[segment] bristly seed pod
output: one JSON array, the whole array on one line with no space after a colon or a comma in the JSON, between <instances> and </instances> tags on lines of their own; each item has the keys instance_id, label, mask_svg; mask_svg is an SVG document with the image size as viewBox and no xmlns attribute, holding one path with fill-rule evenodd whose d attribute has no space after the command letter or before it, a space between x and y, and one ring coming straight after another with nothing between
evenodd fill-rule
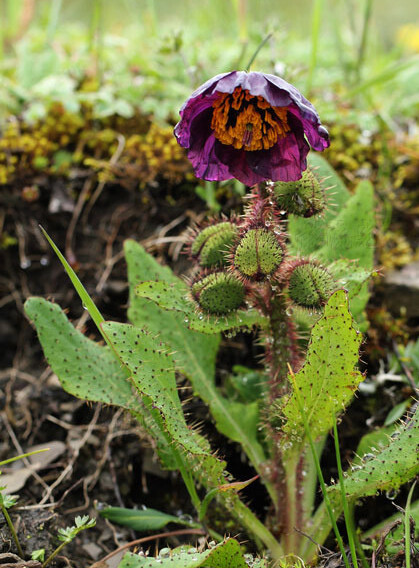
<instances>
[{"instance_id":1,"label":"bristly seed pod","mask_svg":"<svg viewBox=\"0 0 419 568\"><path fill-rule=\"evenodd\" d=\"M310 309L319 309L325 304L337 285L327 270L322 266L310 261L298 261L299 263L290 271L288 279L288 289L290 298L298 305Z\"/></svg>"},{"instance_id":2,"label":"bristly seed pod","mask_svg":"<svg viewBox=\"0 0 419 568\"><path fill-rule=\"evenodd\" d=\"M274 185L273 193L275 202L280 209L299 216L308 217L323 211L326 205L326 201L323 189L318 179L311 169L307 168L304 172L300 180L293 182L279 182Z\"/></svg>"},{"instance_id":3,"label":"bristly seed pod","mask_svg":"<svg viewBox=\"0 0 419 568\"><path fill-rule=\"evenodd\" d=\"M232 274L220 271L218 272L213 272L196 280L192 285L192 293L195 299L203 310L211 314L220 315L224 315L239 308L243 304L245 296L245 286L239 279Z\"/></svg>"},{"instance_id":4,"label":"bristly seed pod","mask_svg":"<svg viewBox=\"0 0 419 568\"><path fill-rule=\"evenodd\" d=\"M271 231L265 228L254 228L248 230L241 238L233 254L233 264L243 277L258 281L262 280L276 272L281 264L284 256L283 247L277 235Z\"/></svg>"},{"instance_id":5,"label":"bristly seed pod","mask_svg":"<svg viewBox=\"0 0 419 568\"><path fill-rule=\"evenodd\" d=\"M236 225L228 221L227 221L208 226L198 233L191 245L191 254L199 260L199 264L203 267L212 267L221 266L226 263L225 253L233 243L238 233L238 229Z\"/></svg>"}]
</instances>

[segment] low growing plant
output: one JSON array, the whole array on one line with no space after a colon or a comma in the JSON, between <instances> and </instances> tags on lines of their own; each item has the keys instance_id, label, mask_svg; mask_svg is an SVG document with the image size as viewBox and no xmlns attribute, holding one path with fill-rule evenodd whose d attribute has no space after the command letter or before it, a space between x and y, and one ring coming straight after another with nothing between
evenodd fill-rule
<instances>
[{"instance_id":1,"label":"low growing plant","mask_svg":"<svg viewBox=\"0 0 419 568\"><path fill-rule=\"evenodd\" d=\"M377 450L366 444L355 466L340 474L339 483L323 484L319 463L326 437L351 401L363 377L357 367L362 334L367 325L363 310L368 298L368 279L373 271L373 246L374 210L372 185L364 180L352 196L326 162L313 156L306 169L307 139L319 151L328 145L328 135L311 104L291 85L268 74L235 72L215 77L195 92L183 107L175 135L188 152L197 175L211 182L234 178L252 187L242 217L213 218L190 231L188 251L194 268L188 282L175 275L169 267L161 265L132 239L124 243L130 289L129 324L105 321L77 277L48 236L106 344L93 341L74 328L60 306L40 298L29 298L24 309L35 325L48 362L67 391L80 398L123 407L135 417L153 440L163 467L180 472L196 512L197 521L208 524L207 509L213 497L248 531L261 551L268 550L272 559L283 562L288 555L298 556L302 562L313 561L318 545L323 544L334 526L345 563L347 558L335 523L343 511L351 533L350 506L366 496L397 488L419 473L417 438L419 426L417 411L406 418ZM186 420L176 383L176 375L188 378L195 396L200 397L208 406L218 431L240 446L268 492L272 504L264 524L240 498L239 492L248 482L232 480L227 465L202 434ZM216 383L216 359L222 333L229 338L240 332L253 332L264 351L263 369L237 369L220 388ZM167 553L173 564L197 566L233 566L225 559L214 565L212 551L199 554ZM128 554L120 566L144 566L144 557ZM315 506L319 474L323 489L323 502ZM235 547L234 540L226 540L224 547ZM355 546L351 545L352 559L356 566ZM141 525L141 510L135 517ZM164 526L162 516L155 521Z\"/></svg>"},{"instance_id":2,"label":"low growing plant","mask_svg":"<svg viewBox=\"0 0 419 568\"><path fill-rule=\"evenodd\" d=\"M75 525L67 528L58 530L58 539L62 543L45 559L45 549L34 550L31 555L32 560L39 560L42 564L41 568L45 568L65 546L69 543L82 531L86 529L91 528L97 523L87 515L82 517L79 516L75 518ZM18 502L19 495L11 495L6 492L8 486L0 486L0 509L6 521L15 544L19 556L23 559L25 556L14 525L8 511L11 508ZM23 454L0 462L0 466L25 458L29 457L48 450L50 448L45 448Z\"/></svg>"}]
</instances>

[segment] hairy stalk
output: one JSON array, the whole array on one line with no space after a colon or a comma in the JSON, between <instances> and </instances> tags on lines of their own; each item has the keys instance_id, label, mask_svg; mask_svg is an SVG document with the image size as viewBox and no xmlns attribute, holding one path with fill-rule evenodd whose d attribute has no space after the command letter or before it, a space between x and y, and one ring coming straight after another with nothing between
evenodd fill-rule
<instances>
[{"instance_id":1,"label":"hairy stalk","mask_svg":"<svg viewBox=\"0 0 419 568\"><path fill-rule=\"evenodd\" d=\"M287 313L288 301L285 296L276 292L275 288L268 283L264 309L265 313L270 320L270 325L266 340L265 358L269 377L269 389L268 408L272 408L276 401L288 393L289 389L287 378L288 371L287 362L299 367L299 358L294 325ZM301 459L297 459L293 462L284 463L282 457L282 432L271 427L270 436L273 441L271 468L272 482L276 488L278 497L276 505L277 519L279 530L283 537L285 553L296 550L297 541L300 537L295 528L300 528L302 513L300 494L300 475L303 465Z\"/></svg>"},{"instance_id":2,"label":"hairy stalk","mask_svg":"<svg viewBox=\"0 0 419 568\"><path fill-rule=\"evenodd\" d=\"M270 477L270 482L276 490L276 497L275 501L277 536L282 535L285 552L291 552L296 549L297 541L301 537L295 529L302 528L302 516L303 510L301 497L301 488L303 461L300 457L296 458L295 463L283 463L282 433L280 428L276 427L270 418L275 420L275 416L269 417L270 410L275 408L277 401L289 392L289 384L287 379L288 369L288 362L297 369L301 363L294 324L287 311L289 307L289 301L285 294L279 292L274 280L267 280L265 285L259 289L257 296L257 303L264 314L269 320L269 326L264 335L265 343L265 363L267 371L269 389L267 399L267 431L271 446L271 460L266 472ZM260 186L253 189L252 201L246 215L249 220L262 222L268 220L274 220L266 199L264 186Z\"/></svg>"}]
</instances>

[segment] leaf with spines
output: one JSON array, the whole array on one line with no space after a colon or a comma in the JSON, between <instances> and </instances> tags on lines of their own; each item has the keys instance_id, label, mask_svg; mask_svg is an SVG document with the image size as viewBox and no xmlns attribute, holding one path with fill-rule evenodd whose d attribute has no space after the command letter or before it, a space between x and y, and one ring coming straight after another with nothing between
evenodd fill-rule
<instances>
[{"instance_id":1,"label":"leaf with spines","mask_svg":"<svg viewBox=\"0 0 419 568\"><path fill-rule=\"evenodd\" d=\"M135 412L141 412L142 404L132 387L129 377L109 347L101 345L87 338L70 323L66 315L60 306L42 298L32 297L25 302L25 311L35 326L46 358L52 369L59 379L64 389L72 395L85 400L99 402L122 407Z\"/></svg>"},{"instance_id":2,"label":"leaf with spines","mask_svg":"<svg viewBox=\"0 0 419 568\"><path fill-rule=\"evenodd\" d=\"M219 544L200 552L191 547L180 547L173 550L165 549L161 550L157 558L148 557L131 553L127 553L124 557L118 568L228 568L248 568L248 565L240 548L240 544L234 539L230 538ZM266 568L265 561L252 558L252 566L255 568Z\"/></svg>"},{"instance_id":3,"label":"leaf with spines","mask_svg":"<svg viewBox=\"0 0 419 568\"><path fill-rule=\"evenodd\" d=\"M361 464L357 461L357 467L350 471L345 479L345 490L348 500L355 500L368 496L375 495L377 491L385 491L397 489L403 484L413 479L419 472L419 412L416 408L415 414L409 418L398 428L392 434L388 439L388 444L382 449L371 450L369 454L364 456ZM331 496L337 496L340 488L332 486L328 489Z\"/></svg>"},{"instance_id":4,"label":"leaf with spines","mask_svg":"<svg viewBox=\"0 0 419 568\"><path fill-rule=\"evenodd\" d=\"M152 300L165 310L182 312L184 324L189 326L192 330L210 334L218 333L224 331L239 330L245 328L250 329L257 325L261 325L266 323L266 319L253 309L244 310L240 310L227 314L214 315L199 312L195 303L189 299L189 291L187 287L184 283L178 284L168 284L164 282L144 282L137 285L135 291L138 296Z\"/></svg>"},{"instance_id":5,"label":"leaf with spines","mask_svg":"<svg viewBox=\"0 0 419 568\"><path fill-rule=\"evenodd\" d=\"M59 379L62 386L67 392L81 399L108 404L121 407L132 412L156 443L158 452L164 466L169 469L177 468L172 446L167 442L159 416L154 416L135 392L128 373L122 368L115 354L109 347L101 345L87 338L71 324L60 306L41 298L32 297L25 302L25 312L35 325L45 356L52 369Z\"/></svg>"},{"instance_id":6,"label":"leaf with spines","mask_svg":"<svg viewBox=\"0 0 419 568\"><path fill-rule=\"evenodd\" d=\"M358 352L362 337L352 326L352 319L348 309L347 294L342 290L338 290L330 298L325 306L323 315L313 327L304 366L295 375L295 381L311 435L314 440L325 434L332 428L334 419L350 402L358 385L364 379L356 367L359 356ZM290 397L281 410L285 419L283 443L285 451L294 455L300 451L307 443L304 424L298 400L294 392Z\"/></svg>"},{"instance_id":7,"label":"leaf with spines","mask_svg":"<svg viewBox=\"0 0 419 568\"><path fill-rule=\"evenodd\" d=\"M331 222L325 232L325 244L312 255L325 265L344 259L355 264L358 274L361 270L372 272L373 268L374 242L373 232L375 223L373 188L370 182L364 180L358 184L355 194L351 196L339 213ZM351 291L350 307L353 315L362 330L367 328L366 316L362 313L368 300L369 295L367 281L360 285L353 278L355 271L349 267L346 279L343 274L340 278L346 280L346 285Z\"/></svg>"},{"instance_id":8,"label":"leaf with spines","mask_svg":"<svg viewBox=\"0 0 419 568\"><path fill-rule=\"evenodd\" d=\"M208 441L186 424L176 384L173 360L166 346L156 340L155 336L144 330L140 330L129 324L124 324L113 322L105 322L102 326L103 331L111 342L120 360L129 371L134 385L137 391L152 402L153 408L160 412L166 430L172 439L184 449L189 459L199 461L201 465L201 471L195 473L205 476L210 485L215 485L221 482L224 468L223 463L212 456Z\"/></svg>"},{"instance_id":9,"label":"leaf with spines","mask_svg":"<svg viewBox=\"0 0 419 568\"><path fill-rule=\"evenodd\" d=\"M125 249L130 287L130 307L128 313L130 319L136 326L145 327L155 334L174 352L173 359L177 370L185 375L191 381L194 393L201 397L209 406L218 430L233 441L240 443L257 470L267 458L258 439L259 414L257 404L240 403L231 401L221 395L215 384L215 358L219 342L219 335L208 335L188 328L188 324L184 320L190 318L191 324L203 331L215 332L214 325L219 330L225 330L225 318L211 318L198 315L192 302L186 299L188 293L185 283L174 275L170 269L162 266L138 244L131 240L125 242ZM243 322L240 317L242 313L248 325L256 324L261 320L259 315L253 309L251 318L248 310L228 316L240 326ZM156 302L172 302L171 309L164 309L148 298L152 291ZM153 279L162 281L141 284L143 291L140 297L136 292L140 281Z\"/></svg>"},{"instance_id":10,"label":"leaf with spines","mask_svg":"<svg viewBox=\"0 0 419 568\"><path fill-rule=\"evenodd\" d=\"M320 261L328 263L341 259L353 260L358 262L359 266L370 271L373 266L373 258L374 244L373 233L375 222L373 195L373 187L369 181L363 181L358 184L355 192L347 201L336 217L330 222L325 232L325 242L322 247L315 251L315 255Z\"/></svg>"}]
</instances>

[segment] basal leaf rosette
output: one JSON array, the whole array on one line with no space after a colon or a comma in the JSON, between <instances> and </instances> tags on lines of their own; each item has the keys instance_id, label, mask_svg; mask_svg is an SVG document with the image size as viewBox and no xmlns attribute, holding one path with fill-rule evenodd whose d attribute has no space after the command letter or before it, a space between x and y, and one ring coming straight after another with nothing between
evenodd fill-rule
<instances>
[{"instance_id":1,"label":"basal leaf rosette","mask_svg":"<svg viewBox=\"0 0 419 568\"><path fill-rule=\"evenodd\" d=\"M302 217L310 217L323 211L326 206L326 201L325 192L320 181L312 168L307 168L303 173L300 180L288 182L278 182L273 185L272 191L274 204L281 210L285 210L287 213Z\"/></svg>"},{"instance_id":2,"label":"basal leaf rosette","mask_svg":"<svg viewBox=\"0 0 419 568\"><path fill-rule=\"evenodd\" d=\"M232 269L237 270L244 282L257 282L265 280L278 272L284 259L285 253L285 247L281 235L264 225L251 226L242 230L240 237L237 241L231 255L231 261Z\"/></svg>"},{"instance_id":3,"label":"basal leaf rosette","mask_svg":"<svg viewBox=\"0 0 419 568\"><path fill-rule=\"evenodd\" d=\"M180 110L181 119L175 128L175 135L179 144L186 148L197 177L208 180L219 181L235 178L249 187L265 181L296 181L307 167L307 157L310 147L320 152L329 146L328 132L321 124L318 114L312 104L292 85L281 78L268 74L256 72L233 71L215 76L199 87L189 98Z\"/></svg>"},{"instance_id":4,"label":"basal leaf rosette","mask_svg":"<svg viewBox=\"0 0 419 568\"><path fill-rule=\"evenodd\" d=\"M193 231L189 247L190 256L196 260L202 268L214 268L224 266L227 262L227 253L238 236L239 231L236 220L225 220L220 221L212 220L203 228L198 227Z\"/></svg>"},{"instance_id":5,"label":"basal leaf rosette","mask_svg":"<svg viewBox=\"0 0 419 568\"><path fill-rule=\"evenodd\" d=\"M320 264L311 260L299 259L290 263L287 268L285 278L288 288L288 294L293 303L302 308L313 311L321 310L328 300L331 295L337 288L337 284L326 268Z\"/></svg>"}]
</instances>

